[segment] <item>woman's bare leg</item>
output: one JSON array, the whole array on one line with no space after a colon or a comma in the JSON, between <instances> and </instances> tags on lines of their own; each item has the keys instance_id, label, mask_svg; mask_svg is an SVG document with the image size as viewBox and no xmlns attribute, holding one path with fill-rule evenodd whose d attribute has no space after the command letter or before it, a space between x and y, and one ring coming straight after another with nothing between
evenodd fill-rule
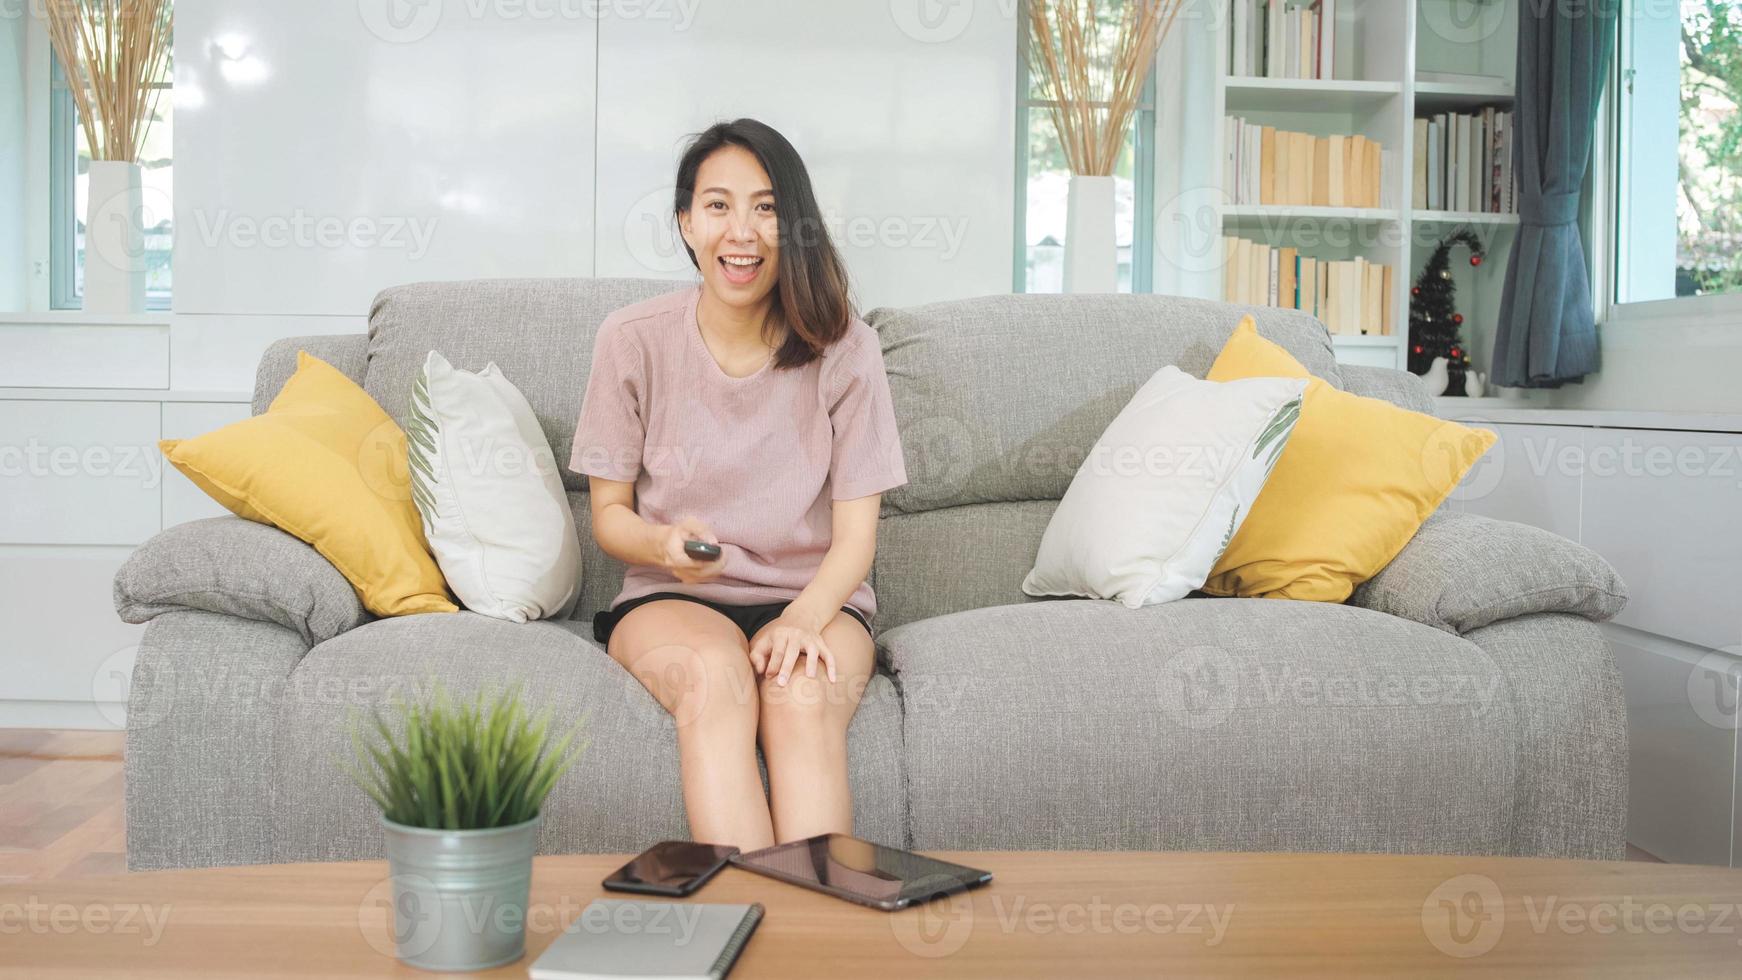
<instances>
[{"instance_id":1,"label":"woman's bare leg","mask_svg":"<svg viewBox=\"0 0 1742 980\"><path fill-rule=\"evenodd\" d=\"M847 729L874 669L874 643L862 625L846 612L838 612L821 634L835 657L836 679L832 683L820 662L815 677L806 676L809 656L800 657L783 688L774 677L758 678L761 701L758 734L769 776L772 820L777 843L833 832L852 834L852 805L847 772Z\"/></svg>"},{"instance_id":2,"label":"woman's bare leg","mask_svg":"<svg viewBox=\"0 0 1742 980\"><path fill-rule=\"evenodd\" d=\"M631 671L672 715L677 728L683 793L693 839L701 842L734 845L747 852L774 844L771 817L754 753L759 711L755 677L743 632L726 616L697 602L663 599L641 604L626 613L610 634L607 652Z\"/></svg>"}]
</instances>

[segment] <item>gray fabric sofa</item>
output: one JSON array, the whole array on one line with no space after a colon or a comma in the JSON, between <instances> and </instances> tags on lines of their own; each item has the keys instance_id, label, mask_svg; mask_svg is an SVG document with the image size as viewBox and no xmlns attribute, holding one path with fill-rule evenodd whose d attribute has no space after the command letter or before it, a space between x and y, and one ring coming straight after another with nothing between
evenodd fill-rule
<instances>
[{"instance_id":1,"label":"gray fabric sofa","mask_svg":"<svg viewBox=\"0 0 1742 980\"><path fill-rule=\"evenodd\" d=\"M1243 313L1320 377L1345 389L1426 411L1430 403L1413 375L1338 365L1324 326L1305 314L1167 297L1006 295L867 313L881 337L912 482L885 495L874 573L880 665L849 732L856 833L906 848L1302 850L1623 857L1628 754L1619 675L1596 622L1619 611L1625 591L1607 564L1577 544L1531 529L1442 509L1388 568L1343 605L1200 597L1134 611L1102 600L1031 599L1019 590L1053 508L1104 427L1155 369L1170 362L1201 378ZM374 619L334 568L304 543L267 526L224 517L172 527L139 548L115 579L116 607L127 622L147 622L130 693L125 761L128 864L134 869L378 857L383 847L373 808L333 762L347 754L346 711L421 690L433 675L460 692L517 678L564 717L590 712L591 749L548 801L543 852L626 852L687 833L673 722L640 684L591 641L590 619L617 592L623 568L592 541L582 476L564 473L585 556L584 593L570 621L515 625L467 613ZM598 322L612 309L679 286L665 281L596 279L419 283L383 290L371 308L368 335L293 338L273 345L260 363L253 409L262 412L305 349L344 370L394 415L404 417L414 372L431 348L467 370L493 359L532 401L559 461L567 459Z\"/></svg>"}]
</instances>

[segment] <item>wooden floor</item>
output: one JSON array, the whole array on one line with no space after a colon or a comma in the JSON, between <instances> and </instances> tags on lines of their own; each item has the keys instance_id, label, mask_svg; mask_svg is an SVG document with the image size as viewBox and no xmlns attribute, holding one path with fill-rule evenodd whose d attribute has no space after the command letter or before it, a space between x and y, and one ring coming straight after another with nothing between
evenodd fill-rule
<instances>
[{"instance_id":1,"label":"wooden floor","mask_svg":"<svg viewBox=\"0 0 1742 980\"><path fill-rule=\"evenodd\" d=\"M126 872L122 756L124 736L118 732L0 729L0 883L122 873ZM1655 857L1628 845L1628 860L1657 861Z\"/></svg>"},{"instance_id":2,"label":"wooden floor","mask_svg":"<svg viewBox=\"0 0 1742 980\"><path fill-rule=\"evenodd\" d=\"M0 729L0 883L123 873L126 869L124 828L123 733L106 732Z\"/></svg>"}]
</instances>

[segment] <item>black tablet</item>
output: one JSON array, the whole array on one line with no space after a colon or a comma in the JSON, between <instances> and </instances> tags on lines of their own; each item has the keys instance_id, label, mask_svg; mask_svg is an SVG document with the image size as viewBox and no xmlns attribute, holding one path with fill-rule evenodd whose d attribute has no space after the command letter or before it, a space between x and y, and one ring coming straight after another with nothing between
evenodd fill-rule
<instances>
[{"instance_id":1,"label":"black tablet","mask_svg":"<svg viewBox=\"0 0 1742 980\"><path fill-rule=\"evenodd\" d=\"M827 834L731 856L730 862L739 867L871 907L892 911L991 882L992 873L839 834Z\"/></svg>"}]
</instances>

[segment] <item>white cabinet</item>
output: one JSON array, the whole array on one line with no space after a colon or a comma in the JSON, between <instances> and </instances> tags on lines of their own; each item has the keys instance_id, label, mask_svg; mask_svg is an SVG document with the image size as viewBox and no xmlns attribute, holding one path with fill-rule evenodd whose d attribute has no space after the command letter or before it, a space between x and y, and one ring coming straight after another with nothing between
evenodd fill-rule
<instances>
[{"instance_id":1,"label":"white cabinet","mask_svg":"<svg viewBox=\"0 0 1742 980\"><path fill-rule=\"evenodd\" d=\"M1454 494L1450 507L1540 527L1588 545L1615 567L1631 593L1624 612L1603 627L1624 680L1630 743L1629 842L1667 861L1742 866L1742 745L1737 744L1742 698L1742 613L1736 600L1733 573L1742 545L1742 419L1566 410L1461 411L1443 399L1440 413L1497 432L1500 440Z\"/></svg>"},{"instance_id":2,"label":"white cabinet","mask_svg":"<svg viewBox=\"0 0 1742 980\"><path fill-rule=\"evenodd\" d=\"M1737 753L1738 660L1626 627L1605 627L1626 688L1630 757L1629 841L1654 855L1673 862L1737 866L1735 848L1742 846L1733 815L1736 800L1739 759Z\"/></svg>"},{"instance_id":3,"label":"white cabinet","mask_svg":"<svg viewBox=\"0 0 1742 980\"><path fill-rule=\"evenodd\" d=\"M1584 447L1586 429L1561 426L1512 424L1496 425L1469 418L1465 423L1494 431L1499 439L1453 494L1451 504L1469 513L1534 525L1576 541L1580 539L1581 483L1576 462Z\"/></svg>"},{"instance_id":4,"label":"white cabinet","mask_svg":"<svg viewBox=\"0 0 1742 980\"><path fill-rule=\"evenodd\" d=\"M169 383L169 318L167 314L105 316L57 311L52 317L35 314L0 314L0 386L107 388L166 388Z\"/></svg>"},{"instance_id":5,"label":"white cabinet","mask_svg":"<svg viewBox=\"0 0 1742 980\"><path fill-rule=\"evenodd\" d=\"M113 577L133 549L129 547L49 547L0 545L0 623L5 623L5 639L0 645L0 727L118 727L121 722L124 678L115 678L110 668L123 662L128 667L144 627L122 623L115 613L111 597Z\"/></svg>"},{"instance_id":6,"label":"white cabinet","mask_svg":"<svg viewBox=\"0 0 1742 980\"><path fill-rule=\"evenodd\" d=\"M224 511L167 464L158 447L158 439L191 437L248 416L248 394L92 389L0 388L0 583L0 727L101 728L123 725L127 679L143 627L121 623L113 608L112 585L115 574L136 546L168 525Z\"/></svg>"},{"instance_id":7,"label":"white cabinet","mask_svg":"<svg viewBox=\"0 0 1742 980\"><path fill-rule=\"evenodd\" d=\"M156 446L160 430L159 405L153 402L0 400L0 498L7 502L0 510L0 542L13 544L134 545L144 541L161 527L159 486L165 462Z\"/></svg>"},{"instance_id":8,"label":"white cabinet","mask_svg":"<svg viewBox=\"0 0 1742 980\"><path fill-rule=\"evenodd\" d=\"M1610 561L1629 585L1633 596L1615 622L1712 649L1742 645L1742 609L1735 600L1737 563L1742 550L1742 435L1712 432L1666 432L1594 428L1588 432L1587 470L1583 480L1583 541Z\"/></svg>"}]
</instances>

